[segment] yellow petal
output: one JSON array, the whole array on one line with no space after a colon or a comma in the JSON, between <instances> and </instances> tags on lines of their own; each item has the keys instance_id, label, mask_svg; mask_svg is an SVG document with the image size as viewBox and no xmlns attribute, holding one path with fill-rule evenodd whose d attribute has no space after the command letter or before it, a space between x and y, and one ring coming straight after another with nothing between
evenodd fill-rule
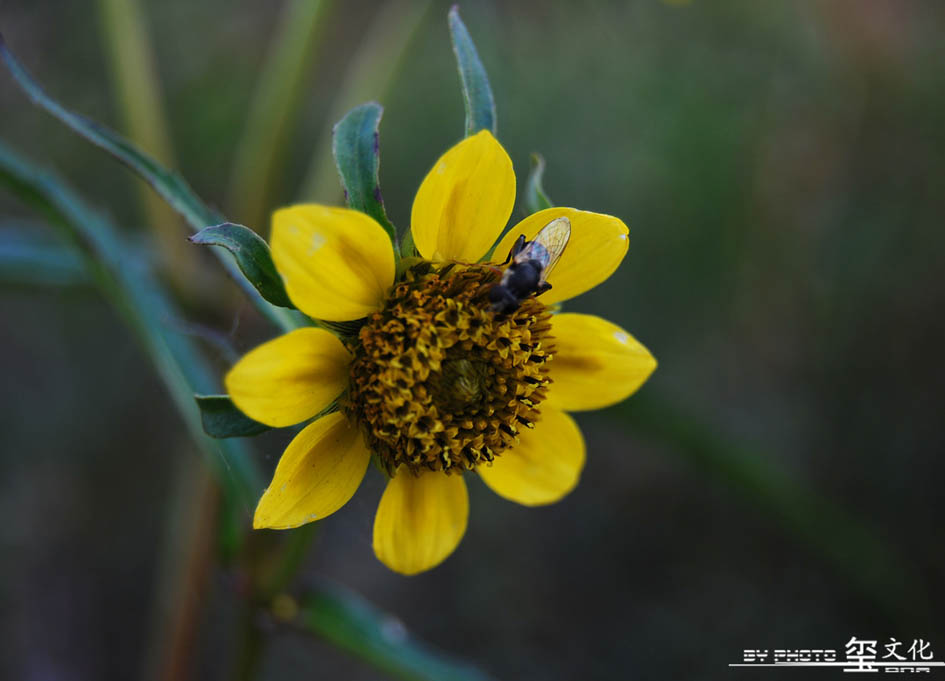
<instances>
[{"instance_id":1,"label":"yellow petal","mask_svg":"<svg viewBox=\"0 0 945 681\"><path fill-rule=\"evenodd\" d=\"M323 417L304 428L289 444L279 461L272 482L261 498L255 512L253 523L254 528L289 529L327 516L338 510L353 496L365 474L370 454L357 427L350 424L341 413L336 412Z\"/></svg>"},{"instance_id":2,"label":"yellow petal","mask_svg":"<svg viewBox=\"0 0 945 681\"><path fill-rule=\"evenodd\" d=\"M235 405L248 416L269 426L282 427L298 423L319 413L345 390L350 355L340 341L328 331L309 327L295 330L259 346L241 358L225 377L225 386Z\"/></svg>"},{"instance_id":3,"label":"yellow petal","mask_svg":"<svg viewBox=\"0 0 945 681\"><path fill-rule=\"evenodd\" d=\"M348 321L362 318L382 306L386 294L394 279L395 265L392 244L386 232L376 221L359 211L312 204L284 207L273 214L271 246L274 263L284 280L288 296L298 308L313 318L334 321Z\"/></svg>"},{"instance_id":4,"label":"yellow petal","mask_svg":"<svg viewBox=\"0 0 945 681\"><path fill-rule=\"evenodd\" d=\"M647 349L632 336L617 325L593 315L567 313L553 315L551 332L555 349L549 367L549 375L553 380L546 403L570 411L602 408L620 402L638 389L656 368L657 362Z\"/></svg>"},{"instance_id":5,"label":"yellow petal","mask_svg":"<svg viewBox=\"0 0 945 681\"><path fill-rule=\"evenodd\" d=\"M616 217L569 208L556 207L540 211L524 219L506 233L494 251L494 260L501 261L505 259L519 235L524 234L527 240L531 240L543 227L556 218L567 217L571 223L571 237L560 259L547 279L552 286L551 290L541 295L540 300L547 305L566 300L585 292L607 279L617 268L627 253L629 242L629 231L626 225Z\"/></svg>"},{"instance_id":6,"label":"yellow petal","mask_svg":"<svg viewBox=\"0 0 945 681\"><path fill-rule=\"evenodd\" d=\"M373 531L373 548L378 559L393 571L407 575L413 575L436 566L452 553L461 540L466 528L468 516L468 497L466 485L461 475L438 472L425 472L417 476L402 467L388 483L378 506Z\"/></svg>"},{"instance_id":7,"label":"yellow petal","mask_svg":"<svg viewBox=\"0 0 945 681\"><path fill-rule=\"evenodd\" d=\"M511 161L504 149L489 131L484 130L455 145L440 158L424 179L417 193L412 207L411 226L415 246L422 256L430 260L456 260L476 263L493 244L507 223L513 207L515 195L515 177Z\"/></svg>"},{"instance_id":8,"label":"yellow petal","mask_svg":"<svg viewBox=\"0 0 945 681\"><path fill-rule=\"evenodd\" d=\"M543 406L541 410L542 418L533 429L527 429L520 433L518 444L500 454L490 466L478 466L477 471L484 482L499 496L527 506L538 506L558 501L576 486L585 462L585 447L583 438L577 425L570 416L556 409Z\"/></svg>"}]
</instances>

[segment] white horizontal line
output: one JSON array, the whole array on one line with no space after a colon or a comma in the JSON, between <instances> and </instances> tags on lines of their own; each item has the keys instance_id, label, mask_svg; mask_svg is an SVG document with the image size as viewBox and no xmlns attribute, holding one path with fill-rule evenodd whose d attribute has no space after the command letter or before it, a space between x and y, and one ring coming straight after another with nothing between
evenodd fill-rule
<instances>
[{"instance_id":1,"label":"white horizontal line","mask_svg":"<svg viewBox=\"0 0 945 681\"><path fill-rule=\"evenodd\" d=\"M801 666L805 667L818 666L828 667L837 666L854 668L867 667L930 667L935 666L940 667L945 666L945 661L928 661L920 662L910 661L890 662L870 661L858 662L854 661L820 662L789 662L768 663L731 663L727 666L734 667L769 667L792 666Z\"/></svg>"}]
</instances>

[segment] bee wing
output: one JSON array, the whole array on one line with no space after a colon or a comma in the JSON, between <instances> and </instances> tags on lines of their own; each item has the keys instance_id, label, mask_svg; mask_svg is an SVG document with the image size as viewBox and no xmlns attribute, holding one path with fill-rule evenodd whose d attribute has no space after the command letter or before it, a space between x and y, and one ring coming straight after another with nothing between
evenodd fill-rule
<instances>
[{"instance_id":1,"label":"bee wing","mask_svg":"<svg viewBox=\"0 0 945 681\"><path fill-rule=\"evenodd\" d=\"M523 262L529 260L535 260L542 263L541 281L545 281L556 264L568 243L571 231L571 225L568 217L560 217L550 222L540 230L533 240L529 241L524 248L515 258L515 262Z\"/></svg>"}]
</instances>

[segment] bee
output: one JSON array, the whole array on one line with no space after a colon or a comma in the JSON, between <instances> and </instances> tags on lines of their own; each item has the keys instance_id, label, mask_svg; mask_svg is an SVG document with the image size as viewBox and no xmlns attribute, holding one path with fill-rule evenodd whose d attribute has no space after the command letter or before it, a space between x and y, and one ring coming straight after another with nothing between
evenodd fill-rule
<instances>
[{"instance_id":1,"label":"bee","mask_svg":"<svg viewBox=\"0 0 945 681\"><path fill-rule=\"evenodd\" d=\"M540 295L552 287L547 281L548 276L559 260L570 238L571 226L569 219L561 216L545 225L530 242L520 234L502 265L508 265L502 274L501 280L489 291L489 298L495 313L503 314L513 311L518 308L522 301L533 294Z\"/></svg>"}]
</instances>

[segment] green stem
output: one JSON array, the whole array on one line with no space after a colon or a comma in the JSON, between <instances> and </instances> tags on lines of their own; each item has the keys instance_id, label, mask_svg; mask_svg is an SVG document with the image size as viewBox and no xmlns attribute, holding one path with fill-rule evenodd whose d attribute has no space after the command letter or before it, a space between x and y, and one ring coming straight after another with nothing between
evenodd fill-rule
<instances>
[{"instance_id":1,"label":"green stem","mask_svg":"<svg viewBox=\"0 0 945 681\"><path fill-rule=\"evenodd\" d=\"M183 681L192 675L192 663L207 586L214 561L214 531L217 525L217 513L219 505L219 487L210 468L202 464L196 466L188 459L182 459L178 465L174 494L170 503L167 533L155 590L154 617L144 676L148 681Z\"/></svg>"},{"instance_id":2,"label":"green stem","mask_svg":"<svg viewBox=\"0 0 945 681\"><path fill-rule=\"evenodd\" d=\"M289 532L276 565L269 572L269 576L260 587L263 600L268 602L277 595L288 589L303 563L319 531L319 524L315 522L304 525Z\"/></svg>"},{"instance_id":3,"label":"green stem","mask_svg":"<svg viewBox=\"0 0 945 681\"><path fill-rule=\"evenodd\" d=\"M254 599L251 598L244 603L240 618L240 634L239 647L234 651L236 659L236 667L234 677L237 681L251 681L255 678L261 662L265 644L265 640L260 629L260 624L259 620L261 613Z\"/></svg>"}]
</instances>

